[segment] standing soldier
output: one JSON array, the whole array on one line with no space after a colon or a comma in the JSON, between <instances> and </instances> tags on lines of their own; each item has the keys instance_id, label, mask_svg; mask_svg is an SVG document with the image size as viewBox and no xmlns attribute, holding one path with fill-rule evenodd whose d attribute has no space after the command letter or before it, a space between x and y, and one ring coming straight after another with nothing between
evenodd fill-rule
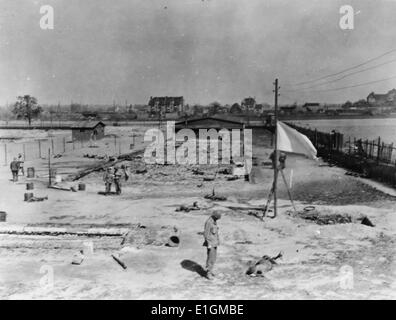
<instances>
[{"instance_id":1,"label":"standing soldier","mask_svg":"<svg viewBox=\"0 0 396 320\"><path fill-rule=\"evenodd\" d=\"M121 179L122 175L121 170L117 167L116 166L114 173L114 182L117 196L121 194Z\"/></svg>"},{"instance_id":2,"label":"standing soldier","mask_svg":"<svg viewBox=\"0 0 396 320\"><path fill-rule=\"evenodd\" d=\"M23 155L21 153L18 155L19 169L21 172L24 177L24 160L25 160Z\"/></svg>"},{"instance_id":3,"label":"standing soldier","mask_svg":"<svg viewBox=\"0 0 396 320\"><path fill-rule=\"evenodd\" d=\"M105 194L110 194L111 192L111 186L114 181L114 177L112 168L110 167L108 167L106 172L103 177L103 179L105 183Z\"/></svg>"},{"instance_id":4,"label":"standing soldier","mask_svg":"<svg viewBox=\"0 0 396 320\"><path fill-rule=\"evenodd\" d=\"M206 275L209 280L213 279L214 275L213 271L214 265L216 261L217 255L217 248L219 245L219 234L218 229L217 222L221 217L221 212L215 211L207 220L205 223L204 232L204 241L203 246L207 247Z\"/></svg>"},{"instance_id":5,"label":"standing soldier","mask_svg":"<svg viewBox=\"0 0 396 320\"><path fill-rule=\"evenodd\" d=\"M18 180L19 163L17 160L18 159L14 157L13 160L10 165L11 173L12 171L13 182L17 182Z\"/></svg>"}]
</instances>

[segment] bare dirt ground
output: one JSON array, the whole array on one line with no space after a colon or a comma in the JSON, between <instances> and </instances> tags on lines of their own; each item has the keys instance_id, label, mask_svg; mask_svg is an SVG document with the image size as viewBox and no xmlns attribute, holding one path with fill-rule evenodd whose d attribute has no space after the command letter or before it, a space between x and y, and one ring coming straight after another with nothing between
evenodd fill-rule
<instances>
[{"instance_id":1,"label":"bare dirt ground","mask_svg":"<svg viewBox=\"0 0 396 320\"><path fill-rule=\"evenodd\" d=\"M35 196L48 196L48 201L29 203L22 201L28 179L23 178L17 183L10 182L9 167L0 168L0 210L7 212L7 222L0 222L1 230L29 225L43 228L66 227L72 231L88 227L130 228L139 224L146 230L158 230L165 226L176 227L180 234L180 247L171 247L138 242L121 246L122 236L89 237L82 235L30 235L0 234L0 299L350 299L396 299L395 243L396 239L396 198L383 192L361 179L345 175L345 170L295 156L288 156L285 174L291 185L298 211L311 204L318 212L332 215L339 214L351 216L353 223L320 225L293 214L283 181L279 181L279 215L274 219L266 217L263 221L243 210L229 209L236 206L261 205L266 202L272 180L273 170L265 164L271 151L267 135L257 135L254 140L254 154L256 164L253 168L253 181L248 182L243 179L228 181L226 174L218 174L214 181L203 181L203 177L215 175L216 166L199 166L205 175L195 175L191 167L172 165L145 165L140 158L125 162L130 167L131 177L123 186L122 196L103 196L102 172L95 172L81 179L86 185L86 191L71 192L46 188L48 176L45 159L26 162L25 167L35 166L39 178L32 179ZM224 212L219 224L221 245L219 249L215 280L209 281L201 275L206 256L202 235L204 222L214 209ZM52 160L60 173L67 175L96 164L99 160L82 157L85 153L103 152L94 148L86 148ZM282 250L283 256L276 265L262 277L250 277L245 274L249 263L265 255L274 256ZM71 264L74 255L89 241L93 242L94 254L87 255L79 266ZM202 209L188 212L175 211L181 205L190 205L196 201ZM212 192L214 186L217 195L226 196L228 201L213 201L205 199L205 195ZM376 227L370 227L359 223L361 216L367 216ZM111 257L114 253L127 265L125 270ZM45 282L53 271L53 286ZM136 173L145 166L148 173ZM63 185L77 185L66 181Z\"/></svg>"}]
</instances>

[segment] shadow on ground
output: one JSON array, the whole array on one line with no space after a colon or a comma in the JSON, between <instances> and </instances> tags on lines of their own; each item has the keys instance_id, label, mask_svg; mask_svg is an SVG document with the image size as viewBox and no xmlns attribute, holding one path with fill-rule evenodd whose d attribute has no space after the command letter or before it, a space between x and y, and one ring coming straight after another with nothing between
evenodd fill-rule
<instances>
[{"instance_id":1,"label":"shadow on ground","mask_svg":"<svg viewBox=\"0 0 396 320\"><path fill-rule=\"evenodd\" d=\"M199 264L193 261L189 260L184 260L181 262L181 266L185 269L194 272L198 273L200 276L205 277L206 277L206 272L203 267Z\"/></svg>"}]
</instances>

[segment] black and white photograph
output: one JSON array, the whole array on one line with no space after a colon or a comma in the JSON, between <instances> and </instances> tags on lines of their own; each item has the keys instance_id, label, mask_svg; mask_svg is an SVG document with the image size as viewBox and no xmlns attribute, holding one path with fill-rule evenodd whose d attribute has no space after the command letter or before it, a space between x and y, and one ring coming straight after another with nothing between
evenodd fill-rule
<instances>
[{"instance_id":1,"label":"black and white photograph","mask_svg":"<svg viewBox=\"0 0 396 320\"><path fill-rule=\"evenodd\" d=\"M396 300L396 0L19 0L0 0L0 300L156 300L146 308L146 314L160 318L173 317L235 315L245 318L249 312L248 300ZM194 307L180 305L179 301L195 301Z\"/></svg>"}]
</instances>

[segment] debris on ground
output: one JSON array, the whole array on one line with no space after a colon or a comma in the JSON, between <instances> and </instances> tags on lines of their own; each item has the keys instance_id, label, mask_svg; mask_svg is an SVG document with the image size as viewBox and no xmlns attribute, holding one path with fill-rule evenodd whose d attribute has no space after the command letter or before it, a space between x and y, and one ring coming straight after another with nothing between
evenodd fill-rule
<instances>
[{"instance_id":1,"label":"debris on ground","mask_svg":"<svg viewBox=\"0 0 396 320\"><path fill-rule=\"evenodd\" d=\"M83 250L78 251L80 252L75 253L72 260L72 264L75 265L79 265L83 262L84 258Z\"/></svg>"},{"instance_id":2,"label":"debris on ground","mask_svg":"<svg viewBox=\"0 0 396 320\"><path fill-rule=\"evenodd\" d=\"M185 211L183 212L188 212L194 210L200 210L201 208L199 207L197 202L194 202L192 206L182 205L175 210L176 212Z\"/></svg>"},{"instance_id":3,"label":"debris on ground","mask_svg":"<svg viewBox=\"0 0 396 320\"><path fill-rule=\"evenodd\" d=\"M307 210L306 208L302 211L297 212L297 215L302 218L306 220L310 220L314 222L319 225L338 224L351 223L353 218L349 215L337 214L338 213L330 214L322 214L318 211L315 209L311 210L311 209ZM309 206L310 209L313 206Z\"/></svg>"},{"instance_id":4,"label":"debris on ground","mask_svg":"<svg viewBox=\"0 0 396 320\"><path fill-rule=\"evenodd\" d=\"M196 168L192 169L193 174L196 175L204 175L204 172L198 169L199 168Z\"/></svg>"},{"instance_id":5,"label":"debris on ground","mask_svg":"<svg viewBox=\"0 0 396 320\"><path fill-rule=\"evenodd\" d=\"M32 196L34 197L31 197L27 200L25 201L30 202L40 202L46 200L48 200L48 196L42 197L38 197Z\"/></svg>"},{"instance_id":6,"label":"debris on ground","mask_svg":"<svg viewBox=\"0 0 396 320\"><path fill-rule=\"evenodd\" d=\"M376 226L369 220L370 219L366 216L364 216L361 222L361 224L372 227Z\"/></svg>"},{"instance_id":7,"label":"debris on ground","mask_svg":"<svg viewBox=\"0 0 396 320\"><path fill-rule=\"evenodd\" d=\"M214 201L226 201L227 199L226 197L222 196L218 196L213 193L212 194L208 194L203 197L206 199L208 199Z\"/></svg>"},{"instance_id":8,"label":"debris on ground","mask_svg":"<svg viewBox=\"0 0 396 320\"><path fill-rule=\"evenodd\" d=\"M230 168L225 168L218 171L219 174L223 174L227 175L232 174L232 169Z\"/></svg>"},{"instance_id":9,"label":"debris on ground","mask_svg":"<svg viewBox=\"0 0 396 320\"><path fill-rule=\"evenodd\" d=\"M328 212L322 212L318 210L313 206L307 206L301 211L293 212L295 211L289 211L285 212L289 215L296 217L295 216L308 220L312 221L319 225L325 225L340 224L353 223L358 221L362 224L372 227L374 227L374 225L367 216L363 215L354 218L348 214Z\"/></svg>"},{"instance_id":10,"label":"debris on ground","mask_svg":"<svg viewBox=\"0 0 396 320\"><path fill-rule=\"evenodd\" d=\"M114 254L111 255L112 257L124 270L128 268L127 267L123 261L119 258L120 257Z\"/></svg>"},{"instance_id":11,"label":"debris on ground","mask_svg":"<svg viewBox=\"0 0 396 320\"><path fill-rule=\"evenodd\" d=\"M56 185L53 185L49 186L49 188L58 190L67 191L72 191L71 188L72 187L63 187Z\"/></svg>"},{"instance_id":12,"label":"debris on ground","mask_svg":"<svg viewBox=\"0 0 396 320\"><path fill-rule=\"evenodd\" d=\"M149 245L158 246L166 246L175 247L180 244L179 230L174 226L160 226L162 227L154 226L147 227L139 224L125 234L121 243L121 246L125 246L132 245L138 247Z\"/></svg>"},{"instance_id":13,"label":"debris on ground","mask_svg":"<svg viewBox=\"0 0 396 320\"><path fill-rule=\"evenodd\" d=\"M265 213L261 210L262 211L256 210L249 210L248 213L248 215L250 215L260 219L263 219L264 215L263 213Z\"/></svg>"},{"instance_id":14,"label":"debris on ground","mask_svg":"<svg viewBox=\"0 0 396 320\"><path fill-rule=\"evenodd\" d=\"M265 272L272 270L273 266L277 264L276 260L282 257L284 253L280 252L277 256L273 257L269 257L268 255L264 255L264 256L254 263L250 262L250 266L246 272L246 274L252 277L263 277Z\"/></svg>"}]
</instances>

